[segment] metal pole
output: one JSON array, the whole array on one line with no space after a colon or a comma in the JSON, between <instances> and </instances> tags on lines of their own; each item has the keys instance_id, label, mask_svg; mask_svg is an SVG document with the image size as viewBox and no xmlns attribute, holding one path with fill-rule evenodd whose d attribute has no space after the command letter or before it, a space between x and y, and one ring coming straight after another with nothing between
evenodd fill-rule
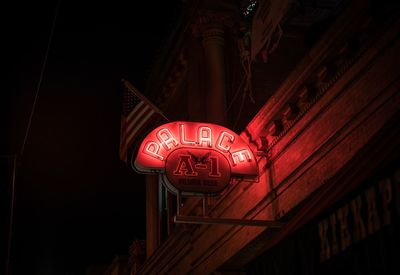
<instances>
[{"instance_id":1,"label":"metal pole","mask_svg":"<svg viewBox=\"0 0 400 275\"><path fill-rule=\"evenodd\" d=\"M208 196L207 198L205 194L204 194L202 199L203 203L203 216L207 216L208 214Z\"/></svg>"},{"instance_id":2,"label":"metal pole","mask_svg":"<svg viewBox=\"0 0 400 275\"><path fill-rule=\"evenodd\" d=\"M201 224L224 224L228 225L257 226L275 228L282 228L285 222L266 220L253 220L239 219L217 218L206 217L194 216L174 216L174 223Z\"/></svg>"}]
</instances>

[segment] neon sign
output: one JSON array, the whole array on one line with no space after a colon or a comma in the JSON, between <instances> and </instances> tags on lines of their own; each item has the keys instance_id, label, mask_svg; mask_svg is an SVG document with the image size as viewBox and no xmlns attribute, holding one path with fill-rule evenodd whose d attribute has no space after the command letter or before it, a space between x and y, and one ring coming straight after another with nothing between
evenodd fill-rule
<instances>
[{"instance_id":1,"label":"neon sign","mask_svg":"<svg viewBox=\"0 0 400 275\"><path fill-rule=\"evenodd\" d=\"M258 167L253 153L247 144L237 134L226 128L215 124L191 122L173 122L162 125L150 132L143 141L140 147L134 163L135 168L140 172L147 173L161 173L167 188L174 192L203 193L217 193L222 191L229 183L232 177L258 177Z\"/></svg>"}]
</instances>

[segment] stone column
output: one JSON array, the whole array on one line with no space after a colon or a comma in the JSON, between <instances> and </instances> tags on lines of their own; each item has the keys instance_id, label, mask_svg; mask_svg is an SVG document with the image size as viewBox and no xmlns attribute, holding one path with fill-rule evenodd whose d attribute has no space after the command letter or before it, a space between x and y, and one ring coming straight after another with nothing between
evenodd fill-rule
<instances>
[{"instance_id":1,"label":"stone column","mask_svg":"<svg viewBox=\"0 0 400 275\"><path fill-rule=\"evenodd\" d=\"M206 85L204 85L205 90L200 93L206 97L205 104L205 115L207 122L218 124L228 127L226 115L225 111L227 107L226 90L225 54L225 32L233 27L233 21L236 16L235 5L230 4L224 4L225 10L210 9L210 7L200 10L199 15L193 26L193 31L196 36L202 39L202 44L204 56L204 72ZM216 200L208 197L208 206L214 205ZM196 209L198 215L200 209ZM200 200L197 203L198 206L201 202Z\"/></svg>"},{"instance_id":2,"label":"stone column","mask_svg":"<svg viewBox=\"0 0 400 275\"><path fill-rule=\"evenodd\" d=\"M224 51L224 26L218 22L214 22L205 26L202 31L203 45L206 64L207 85L206 98L207 96L206 106L207 120L210 122L223 125L226 125L226 118L225 114L226 106L226 93Z\"/></svg>"}]
</instances>

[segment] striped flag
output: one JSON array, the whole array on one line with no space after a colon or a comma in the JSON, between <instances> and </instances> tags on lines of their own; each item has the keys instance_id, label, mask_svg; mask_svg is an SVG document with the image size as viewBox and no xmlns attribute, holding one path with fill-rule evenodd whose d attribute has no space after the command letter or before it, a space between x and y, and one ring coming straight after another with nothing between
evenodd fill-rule
<instances>
[{"instance_id":1,"label":"striped flag","mask_svg":"<svg viewBox=\"0 0 400 275\"><path fill-rule=\"evenodd\" d=\"M127 163L129 162L128 157L129 153L134 146L147 132L149 124L156 121L157 119L162 118L168 121L161 111L148 100L129 82L123 79L122 81L125 87L124 91L121 121L120 151L119 149L120 159Z\"/></svg>"}]
</instances>

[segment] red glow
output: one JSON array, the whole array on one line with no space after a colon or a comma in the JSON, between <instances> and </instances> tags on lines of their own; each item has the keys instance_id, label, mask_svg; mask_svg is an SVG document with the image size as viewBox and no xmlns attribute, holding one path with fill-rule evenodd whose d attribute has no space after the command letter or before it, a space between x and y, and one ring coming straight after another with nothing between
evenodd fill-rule
<instances>
[{"instance_id":1,"label":"red glow","mask_svg":"<svg viewBox=\"0 0 400 275\"><path fill-rule=\"evenodd\" d=\"M250 153L249 150L245 149L238 151L232 153L232 158L235 166L240 162L245 162L246 160L250 162L252 161L252 158Z\"/></svg>"},{"instance_id":2,"label":"red glow","mask_svg":"<svg viewBox=\"0 0 400 275\"><path fill-rule=\"evenodd\" d=\"M189 150L186 148L181 148L173 151L168 157L166 161L166 175L167 183L169 189L177 189L184 192L217 193L222 191L230 181L230 166L228 160L219 152L212 149L192 148Z\"/></svg>"},{"instance_id":3,"label":"red glow","mask_svg":"<svg viewBox=\"0 0 400 275\"><path fill-rule=\"evenodd\" d=\"M138 171L148 173L165 173L167 180L180 190L196 192L220 192L229 182L231 176L235 177L254 177L258 176L258 167L253 153L249 147L237 134L226 128L218 125L205 123L187 122L173 122L160 126L149 133L142 143L134 163L135 166ZM200 157L204 157L203 161L199 161Z\"/></svg>"}]
</instances>

